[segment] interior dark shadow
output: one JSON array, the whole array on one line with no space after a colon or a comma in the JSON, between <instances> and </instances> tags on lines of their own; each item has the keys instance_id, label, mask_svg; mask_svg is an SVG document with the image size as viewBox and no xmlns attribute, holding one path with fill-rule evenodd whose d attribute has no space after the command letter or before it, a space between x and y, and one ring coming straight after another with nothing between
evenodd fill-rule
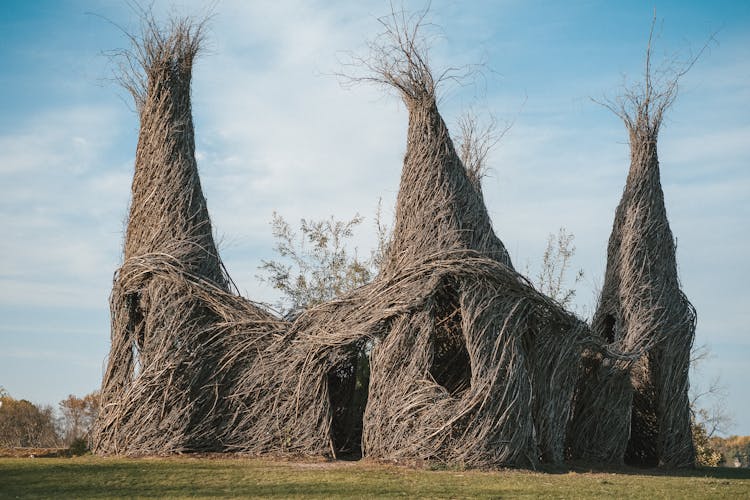
<instances>
[{"instance_id":1,"label":"interior dark shadow","mask_svg":"<svg viewBox=\"0 0 750 500\"><path fill-rule=\"evenodd\" d=\"M369 366L370 347L367 343L352 346L352 350L346 361L337 366L328 373L328 389L332 414L331 432L334 451L337 459L350 460L359 460L362 456L362 450L361 446L363 426L363 418L368 396L370 371Z\"/></svg>"},{"instance_id":2,"label":"interior dark shadow","mask_svg":"<svg viewBox=\"0 0 750 500\"><path fill-rule=\"evenodd\" d=\"M657 443L658 420L656 406L656 397L651 386L634 391L631 418L631 433L624 459L626 465L641 467L656 467L659 462Z\"/></svg>"},{"instance_id":3,"label":"interior dark shadow","mask_svg":"<svg viewBox=\"0 0 750 500\"><path fill-rule=\"evenodd\" d=\"M450 287L446 287L436 298L438 306L435 323L435 333L432 339L433 357L430 373L435 381L443 387L454 397L458 397L471 386L471 368L470 359L463 334L461 310L458 300L458 294Z\"/></svg>"},{"instance_id":4,"label":"interior dark shadow","mask_svg":"<svg viewBox=\"0 0 750 500\"><path fill-rule=\"evenodd\" d=\"M602 333L607 343L613 343L615 340L615 329L616 321L613 315L607 314L604 318L602 322Z\"/></svg>"}]
</instances>

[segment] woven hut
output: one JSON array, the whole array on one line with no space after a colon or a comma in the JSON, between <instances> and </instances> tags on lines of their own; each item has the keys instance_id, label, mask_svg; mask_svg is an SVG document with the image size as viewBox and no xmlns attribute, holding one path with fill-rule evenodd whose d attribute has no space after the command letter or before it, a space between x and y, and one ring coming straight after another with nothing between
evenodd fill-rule
<instances>
[{"instance_id":1,"label":"woven hut","mask_svg":"<svg viewBox=\"0 0 750 500\"><path fill-rule=\"evenodd\" d=\"M675 99L680 73L660 89L652 83L649 40L644 85L628 92L617 105L609 106L624 120L629 136L631 163L623 195L617 208L608 247L606 276L598 307L592 322L593 332L610 345L611 356L588 356L576 401L576 414L572 424L570 440L573 456L592 460L653 466L684 467L694 465L688 394L688 370L695 329L696 312L680 289L675 254L675 243L669 226L660 179L657 140L664 114ZM617 358L615 352L630 352L629 356Z\"/></svg>"},{"instance_id":2,"label":"woven hut","mask_svg":"<svg viewBox=\"0 0 750 500\"><path fill-rule=\"evenodd\" d=\"M140 126L123 263L115 276L110 300L112 321L110 354L102 385L102 407L94 436L94 450L103 454L135 454L179 452L193 450L220 450L215 422L222 419L225 384L220 383L219 361L227 348L221 335L237 340L226 331L232 322L269 321L273 318L255 306L230 293L231 282L218 255L196 165L190 94L192 66L202 40L204 26L186 19L176 20L164 31L149 16L145 16L142 38L136 39L126 61L137 73L124 73L123 82L132 93L139 112Z\"/></svg>"},{"instance_id":3,"label":"woven hut","mask_svg":"<svg viewBox=\"0 0 750 500\"><path fill-rule=\"evenodd\" d=\"M363 424L363 454L383 458L425 459L479 466L507 464L531 465L540 459L558 463L563 457L565 431L581 352L588 338L586 326L533 288L514 270L506 249L494 232L478 185L460 160L438 108L436 94L440 81L433 77L419 30L422 19L395 12L382 22L386 31L365 63L372 73L366 78L396 89L409 111L407 142L392 240L375 287L392 289L372 311L388 312L371 354L369 396Z\"/></svg>"}]
</instances>

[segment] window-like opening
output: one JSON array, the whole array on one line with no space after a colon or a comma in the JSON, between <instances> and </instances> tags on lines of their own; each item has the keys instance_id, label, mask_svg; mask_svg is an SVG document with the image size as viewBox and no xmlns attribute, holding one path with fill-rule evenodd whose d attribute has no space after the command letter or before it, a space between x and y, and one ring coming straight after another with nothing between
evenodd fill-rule
<instances>
[{"instance_id":1,"label":"window-like opening","mask_svg":"<svg viewBox=\"0 0 750 500\"><path fill-rule=\"evenodd\" d=\"M363 426L363 418L368 397L370 370L369 364L370 344L364 343L352 347L351 353L347 360L330 371L328 375L328 388L332 415L331 432L334 450L337 458L348 460L356 460L361 458L362 454L361 446Z\"/></svg>"},{"instance_id":2,"label":"window-like opening","mask_svg":"<svg viewBox=\"0 0 750 500\"><path fill-rule=\"evenodd\" d=\"M141 371L141 359L140 352L135 342L132 346L132 377L133 379L137 378Z\"/></svg>"},{"instance_id":3,"label":"window-like opening","mask_svg":"<svg viewBox=\"0 0 750 500\"><path fill-rule=\"evenodd\" d=\"M607 343L613 343L615 340L615 328L616 322L615 317L609 314L604 317L602 324L602 333Z\"/></svg>"},{"instance_id":4,"label":"window-like opening","mask_svg":"<svg viewBox=\"0 0 750 500\"><path fill-rule=\"evenodd\" d=\"M140 293L132 293L127 296L126 301L128 309L128 321L127 330L132 342L131 348L132 364L132 375L135 379L139 374L142 367L141 358L144 347L145 339L144 316L140 304Z\"/></svg>"},{"instance_id":5,"label":"window-like opening","mask_svg":"<svg viewBox=\"0 0 750 500\"><path fill-rule=\"evenodd\" d=\"M457 295L452 288L448 287L435 298L439 308L436 315L435 332L432 341L433 355L430 373L435 381L446 389L452 396L457 397L470 387L471 379L471 368L470 359L463 333L461 310Z\"/></svg>"}]
</instances>

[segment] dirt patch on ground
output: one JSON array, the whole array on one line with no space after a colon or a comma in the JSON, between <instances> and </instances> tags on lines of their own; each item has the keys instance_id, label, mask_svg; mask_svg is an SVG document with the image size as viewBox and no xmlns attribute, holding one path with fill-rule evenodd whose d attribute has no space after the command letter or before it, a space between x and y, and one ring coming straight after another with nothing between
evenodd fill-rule
<instances>
[{"instance_id":1,"label":"dirt patch on ground","mask_svg":"<svg viewBox=\"0 0 750 500\"><path fill-rule=\"evenodd\" d=\"M287 464L296 469L311 470L317 470L336 469L352 467L357 465L358 461L353 461L331 460L332 461L316 462L287 462Z\"/></svg>"}]
</instances>

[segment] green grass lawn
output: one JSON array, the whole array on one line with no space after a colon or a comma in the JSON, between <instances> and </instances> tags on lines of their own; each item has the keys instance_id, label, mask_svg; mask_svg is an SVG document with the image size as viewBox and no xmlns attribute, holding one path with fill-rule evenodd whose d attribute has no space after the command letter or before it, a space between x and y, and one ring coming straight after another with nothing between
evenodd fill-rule
<instances>
[{"instance_id":1,"label":"green grass lawn","mask_svg":"<svg viewBox=\"0 0 750 500\"><path fill-rule=\"evenodd\" d=\"M0 498L106 498L110 497L155 498L261 497L292 498L298 497L337 498L375 497L474 498L522 497L567 498L750 498L750 470L721 468L670 473L657 470L620 469L616 472L591 472L579 467L572 470L549 473L514 470L491 471L425 470L367 462L296 462L241 458L158 458L120 459L85 456L76 458L0 458Z\"/></svg>"}]
</instances>

